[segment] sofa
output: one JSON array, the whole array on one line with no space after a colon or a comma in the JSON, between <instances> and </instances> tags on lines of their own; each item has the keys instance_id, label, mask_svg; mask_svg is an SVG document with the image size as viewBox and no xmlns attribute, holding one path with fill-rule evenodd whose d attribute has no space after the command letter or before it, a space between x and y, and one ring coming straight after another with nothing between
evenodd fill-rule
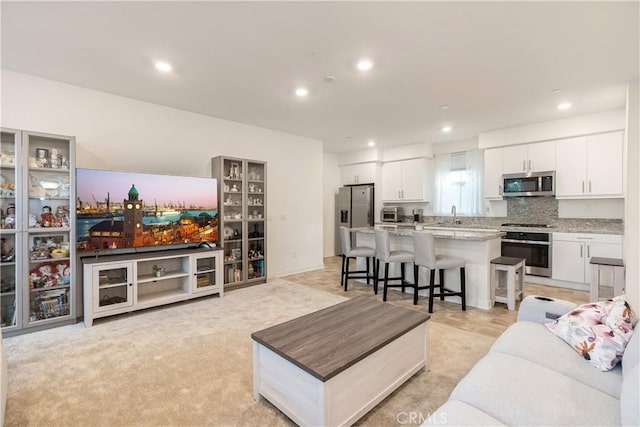
<instances>
[{"instance_id":1,"label":"sofa","mask_svg":"<svg viewBox=\"0 0 640 427\"><path fill-rule=\"evenodd\" d=\"M509 327L496 341L490 350L455 387L447 402L431 414L422 414L427 418L422 426L487 426L491 425L600 426L621 425L640 426L640 334L633 333L622 356L622 360L611 370L604 372L594 367L570 346L547 329L544 324L572 310L576 305L565 301L536 296L529 296L522 301L518 315L518 321Z\"/></svg>"}]
</instances>

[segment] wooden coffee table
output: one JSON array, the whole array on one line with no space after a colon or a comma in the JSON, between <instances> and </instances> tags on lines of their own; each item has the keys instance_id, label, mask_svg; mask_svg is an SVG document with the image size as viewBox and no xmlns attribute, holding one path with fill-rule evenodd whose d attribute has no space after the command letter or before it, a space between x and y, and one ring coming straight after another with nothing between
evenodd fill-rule
<instances>
[{"instance_id":1,"label":"wooden coffee table","mask_svg":"<svg viewBox=\"0 0 640 427\"><path fill-rule=\"evenodd\" d=\"M256 400L263 396L299 425L326 426L351 425L414 374L427 366L428 314L399 307L367 297L358 297L336 305L266 329L253 333L253 364L254 396Z\"/></svg>"}]
</instances>

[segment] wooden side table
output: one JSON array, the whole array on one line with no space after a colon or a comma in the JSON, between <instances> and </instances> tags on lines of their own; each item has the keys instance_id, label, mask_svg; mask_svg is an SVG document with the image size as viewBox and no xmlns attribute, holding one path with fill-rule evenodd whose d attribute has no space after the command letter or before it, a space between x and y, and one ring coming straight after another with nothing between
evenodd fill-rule
<instances>
[{"instance_id":1,"label":"wooden side table","mask_svg":"<svg viewBox=\"0 0 640 427\"><path fill-rule=\"evenodd\" d=\"M614 258L593 257L590 259L591 269L590 296L590 301L594 302L614 297L623 294L625 290L625 270L623 260ZM603 275L609 275L611 278L608 283L601 281Z\"/></svg>"}]
</instances>

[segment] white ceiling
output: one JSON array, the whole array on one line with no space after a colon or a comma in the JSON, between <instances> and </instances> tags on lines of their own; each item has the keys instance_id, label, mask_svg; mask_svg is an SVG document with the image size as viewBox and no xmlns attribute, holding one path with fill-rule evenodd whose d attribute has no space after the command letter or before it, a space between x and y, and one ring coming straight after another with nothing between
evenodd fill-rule
<instances>
[{"instance_id":1,"label":"white ceiling","mask_svg":"<svg viewBox=\"0 0 640 427\"><path fill-rule=\"evenodd\" d=\"M626 82L639 79L639 2L151 2L2 2L2 68L199 113L323 140L327 151L341 152L364 148L368 139L375 139L382 148L420 142L445 142L472 138L484 131L624 107ZM172 63L175 71L167 76L152 68L155 59L164 59ZM355 69L355 62L365 55L376 63L367 74ZM311 95L299 100L293 93L298 84L308 86ZM563 99L573 102L573 108L563 113L554 106ZM442 124L452 124L454 131L446 135L440 131ZM333 84L323 81L328 74L337 77ZM551 93L561 87L562 94Z\"/></svg>"}]
</instances>

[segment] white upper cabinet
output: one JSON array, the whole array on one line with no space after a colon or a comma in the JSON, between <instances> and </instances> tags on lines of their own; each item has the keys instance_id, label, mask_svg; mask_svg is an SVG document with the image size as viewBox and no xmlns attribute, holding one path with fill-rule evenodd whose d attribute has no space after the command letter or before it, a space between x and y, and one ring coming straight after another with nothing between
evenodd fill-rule
<instances>
[{"instance_id":1,"label":"white upper cabinet","mask_svg":"<svg viewBox=\"0 0 640 427\"><path fill-rule=\"evenodd\" d=\"M601 134L587 137L587 174L588 180L587 189L590 196L616 196L621 197L623 194L623 132L616 132L614 133Z\"/></svg>"},{"instance_id":2,"label":"white upper cabinet","mask_svg":"<svg viewBox=\"0 0 640 427\"><path fill-rule=\"evenodd\" d=\"M590 198L623 197L623 132L613 132L585 137L572 138L558 141L556 147L557 166L556 171L556 197L563 198Z\"/></svg>"},{"instance_id":3,"label":"white upper cabinet","mask_svg":"<svg viewBox=\"0 0 640 427\"><path fill-rule=\"evenodd\" d=\"M383 183L382 190L382 201L403 201L407 202L414 201L427 201L428 197L427 168L427 163L425 159L415 159L384 163L382 170Z\"/></svg>"},{"instance_id":4,"label":"white upper cabinet","mask_svg":"<svg viewBox=\"0 0 640 427\"><path fill-rule=\"evenodd\" d=\"M503 152L502 168L504 174L551 171L555 170L556 166L555 151L555 141L544 142L521 145L504 147Z\"/></svg>"},{"instance_id":5,"label":"white upper cabinet","mask_svg":"<svg viewBox=\"0 0 640 427\"><path fill-rule=\"evenodd\" d=\"M340 169L341 185L368 184L374 183L376 180L376 170L377 164L374 162L341 166Z\"/></svg>"},{"instance_id":6,"label":"white upper cabinet","mask_svg":"<svg viewBox=\"0 0 640 427\"><path fill-rule=\"evenodd\" d=\"M484 150L484 197L490 199L498 199L502 198L502 170L503 148L497 148L495 149L488 149Z\"/></svg>"}]
</instances>

